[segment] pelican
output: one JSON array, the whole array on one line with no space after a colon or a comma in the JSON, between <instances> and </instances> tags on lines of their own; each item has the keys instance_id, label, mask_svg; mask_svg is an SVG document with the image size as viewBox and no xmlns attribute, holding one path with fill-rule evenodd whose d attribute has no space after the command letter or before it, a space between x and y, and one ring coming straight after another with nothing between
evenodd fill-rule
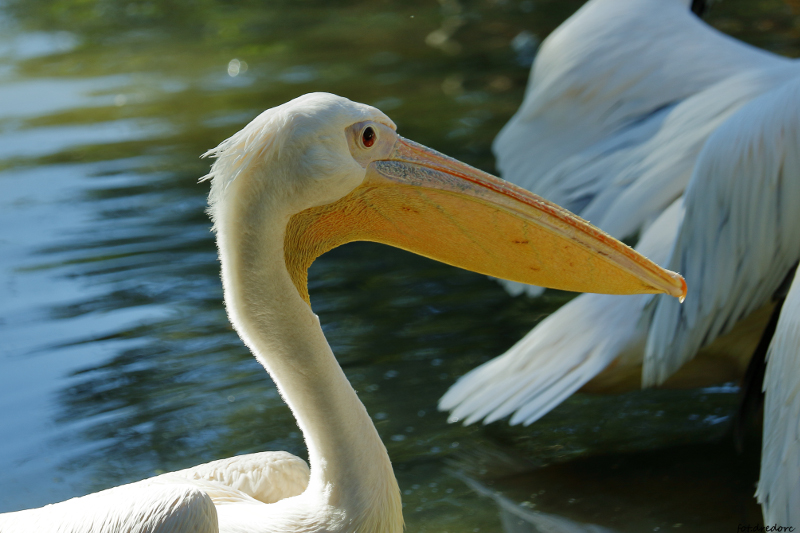
<instances>
[{"instance_id":1,"label":"pelican","mask_svg":"<svg viewBox=\"0 0 800 533\"><path fill-rule=\"evenodd\" d=\"M777 319L784 283L800 257L800 241L794 234L798 220L791 212L800 202L794 188L800 179L797 92L800 63L744 45L706 26L679 0L592 0L547 38L534 64L524 104L496 139L494 147L503 176L586 217L617 238L642 234L636 249L667 268L681 268L691 288L684 307L647 296L581 295L547 318L506 353L461 377L441 399L439 408L451 411L451 421L488 423L510 415L512 424L533 423L578 389L610 393L651 385L690 387L741 379L769 321ZM769 353L761 479L757 495L768 523L800 524L800 454L797 430L800 370L790 371L800 346L791 332L791 298L786 300ZM510 291L537 294L537 289L511 284Z\"/></svg>"},{"instance_id":2,"label":"pelican","mask_svg":"<svg viewBox=\"0 0 800 533\"><path fill-rule=\"evenodd\" d=\"M701 153L685 196L686 214L667 265L683 264L692 272L686 276L695 283L692 301L680 310L659 299L653 302L652 320L645 347L642 381L645 386L661 384L704 345L733 329L740 320L769 307L787 278L791 281L800 256L800 239L796 231L800 224L800 94L800 67L794 78L748 103L714 132ZM800 526L800 367L800 337L798 333L800 283L795 279L782 306L779 302L773 314L780 317L767 356L767 369L762 388L765 392L764 421L761 471L757 495L767 523Z\"/></svg>"},{"instance_id":3,"label":"pelican","mask_svg":"<svg viewBox=\"0 0 800 533\"><path fill-rule=\"evenodd\" d=\"M400 493L387 452L366 410L340 368L311 309L307 286L307 270L315 258L331 248L355 240L382 242L458 266L491 275L570 290L589 290L618 293L666 293L682 298L686 290L682 277L663 269L572 214L521 189L397 135L393 121L377 109L330 94L313 93L264 112L234 136L206 154L217 158L208 177L212 181L209 202L218 244L225 301L230 320L246 345L269 373L295 417L307 444L310 469L301 459L279 451L218 461L41 508L1 515L0 531L80 531L379 532L398 533L403 527Z\"/></svg>"}]
</instances>

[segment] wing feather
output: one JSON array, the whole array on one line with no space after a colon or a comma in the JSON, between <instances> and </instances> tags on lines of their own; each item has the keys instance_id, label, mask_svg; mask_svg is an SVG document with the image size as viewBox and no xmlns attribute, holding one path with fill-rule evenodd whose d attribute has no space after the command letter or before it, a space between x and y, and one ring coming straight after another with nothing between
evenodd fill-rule
<instances>
[{"instance_id":1,"label":"wing feather","mask_svg":"<svg viewBox=\"0 0 800 533\"><path fill-rule=\"evenodd\" d=\"M800 277L796 275L786 300L767 357L767 368L763 387L765 392L764 419L764 434L760 478L756 495L763 508L765 523L799 526L800 522Z\"/></svg>"},{"instance_id":2,"label":"wing feather","mask_svg":"<svg viewBox=\"0 0 800 533\"><path fill-rule=\"evenodd\" d=\"M216 508L210 497L203 491L188 483L177 484L157 482L153 479L112 488L107 490L36 509L21 511L0 515L0 530L4 533L140 533L172 533L176 532L219 533Z\"/></svg>"},{"instance_id":3,"label":"wing feather","mask_svg":"<svg viewBox=\"0 0 800 533\"><path fill-rule=\"evenodd\" d=\"M703 346L730 330L736 322L768 302L791 268L800 258L800 240L796 237L800 222L800 126L800 68L793 65L794 77L776 88L751 101L716 130L703 148L686 194L686 215L667 266L680 272L686 277L689 293L683 305L659 297L646 347L643 375L644 385L662 383Z\"/></svg>"},{"instance_id":4,"label":"wing feather","mask_svg":"<svg viewBox=\"0 0 800 533\"><path fill-rule=\"evenodd\" d=\"M170 477L192 480L203 480L216 483L243 493L252 498L263 503L273 503L283 499L301 494L308 485L310 472L307 462L287 452L281 451L269 451L232 457L211 462L165 475ZM226 493L221 491L218 496L223 497Z\"/></svg>"},{"instance_id":5,"label":"wing feather","mask_svg":"<svg viewBox=\"0 0 800 533\"><path fill-rule=\"evenodd\" d=\"M0 515L0 530L4 533L25 533L33 531L44 533L217 533L220 527L217 505L246 504L235 507L238 514L260 512L266 503L271 503L303 493L308 483L310 470L304 460L286 452L262 452L214 461L191 468L162 475L40 508Z\"/></svg>"},{"instance_id":6,"label":"wing feather","mask_svg":"<svg viewBox=\"0 0 800 533\"><path fill-rule=\"evenodd\" d=\"M544 41L534 64L523 104L497 137L493 147L498 159L498 166L504 178L569 208L579 205L587 193L592 196L606 189L604 184L620 175L614 168L625 163L627 157L616 157L617 152L640 144L653 137L665 119L671 107L722 80L746 71L784 64L787 60L737 41L711 28L689 12L686 3L678 0L590 0ZM573 162L560 171L556 168L579 153L584 160L605 162L607 172L581 175L567 172L568 167L583 166L585 162Z\"/></svg>"}]
</instances>

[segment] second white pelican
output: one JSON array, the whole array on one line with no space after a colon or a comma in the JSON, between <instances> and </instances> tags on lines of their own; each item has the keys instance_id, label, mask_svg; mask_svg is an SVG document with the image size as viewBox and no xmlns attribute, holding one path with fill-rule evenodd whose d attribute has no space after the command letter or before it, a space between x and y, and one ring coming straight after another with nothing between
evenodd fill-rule
<instances>
[{"instance_id":1,"label":"second white pelican","mask_svg":"<svg viewBox=\"0 0 800 533\"><path fill-rule=\"evenodd\" d=\"M503 176L568 207L620 238L643 231L637 250L661 264L682 269L690 288L683 307L649 296L625 298L603 295L582 295L552 314L506 353L463 376L440 401L440 408L452 411L452 420L489 422L511 415L511 423L533 423L581 387L605 392L655 385L698 386L741 378L771 315L774 295L800 258L799 226L800 63L749 47L714 30L689 13L688 2L677 0L591 0L548 38L534 64L524 104L494 142ZM800 371L789 372L800 348L788 325L793 323L787 301L769 357L762 470L758 496L768 523L800 526L800 434L796 431L800 409ZM532 159L550 141L560 158Z\"/></svg>"}]
</instances>

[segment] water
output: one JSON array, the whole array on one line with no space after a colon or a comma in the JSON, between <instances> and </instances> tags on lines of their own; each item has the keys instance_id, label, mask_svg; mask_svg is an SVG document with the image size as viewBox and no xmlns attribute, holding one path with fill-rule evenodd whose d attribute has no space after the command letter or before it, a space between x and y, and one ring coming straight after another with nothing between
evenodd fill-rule
<instances>
[{"instance_id":1,"label":"water","mask_svg":"<svg viewBox=\"0 0 800 533\"><path fill-rule=\"evenodd\" d=\"M37 506L204 461L259 450L282 449L305 456L302 437L270 380L231 330L223 310L214 244L204 210L207 185L196 183L210 165L197 157L266 109L309 91L329 91L380 107L398 123L401 134L492 172L491 140L520 103L535 45L582 3L571 0L396 2L381 1L199 3L12 0L0 16L0 340L0 512ZM435 410L436 400L459 375L502 351L571 296L553 292L538 300L511 297L489 279L378 245L354 243L321 257L309 275L311 300L340 363L371 414L396 466L408 531L538 531L559 520L592 525L586 531L652 531L732 531L737 524L760 520L752 497L757 451L737 457L726 435L737 396L728 389L683 392L659 391L608 397L577 395L530 428L454 426ZM756 45L797 57L799 18L779 1L725 0L708 19L719 28Z\"/></svg>"}]
</instances>

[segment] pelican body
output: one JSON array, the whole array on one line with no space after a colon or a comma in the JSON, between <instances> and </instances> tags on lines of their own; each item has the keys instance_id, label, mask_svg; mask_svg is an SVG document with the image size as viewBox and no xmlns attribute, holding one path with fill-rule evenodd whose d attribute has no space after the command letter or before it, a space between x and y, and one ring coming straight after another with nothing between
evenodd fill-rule
<instances>
[{"instance_id":1,"label":"pelican body","mask_svg":"<svg viewBox=\"0 0 800 533\"><path fill-rule=\"evenodd\" d=\"M574 215L528 192L397 135L393 121L377 109L329 94L314 92L267 111L206 155L217 158L211 170L210 211L217 236L226 308L237 333L269 373L295 417L308 447L309 468L303 461L279 451L225 460L168 474L50 506L0 516L1 533L38 532L222 531L227 532L328 532L399 533L403 527L400 493L388 455L366 410L340 368L311 309L306 286L307 269L315 257L336 246L355 240L382 242L464 268L525 283L535 283L571 290L623 293L668 293L681 298L687 289L681 277L663 269Z\"/></svg>"},{"instance_id":2,"label":"pelican body","mask_svg":"<svg viewBox=\"0 0 800 533\"><path fill-rule=\"evenodd\" d=\"M682 271L690 287L683 306L652 296L581 295L544 320L503 355L464 375L441 399L439 408L451 411L451 420L491 422L510 415L511 424L535 422L580 388L593 392L617 392L650 386L694 387L741 380L776 306L776 295L800 259L800 160L800 63L743 44L705 25L683 0L591 0L548 37L535 61L523 105L498 136L494 146L502 176L582 215L619 239L640 233L637 250L664 266ZM768 354L762 472L758 492L766 523L800 526L800 434L797 430L800 375L794 363L800 351L788 298ZM511 292L537 294L540 289L510 284Z\"/></svg>"}]
</instances>

